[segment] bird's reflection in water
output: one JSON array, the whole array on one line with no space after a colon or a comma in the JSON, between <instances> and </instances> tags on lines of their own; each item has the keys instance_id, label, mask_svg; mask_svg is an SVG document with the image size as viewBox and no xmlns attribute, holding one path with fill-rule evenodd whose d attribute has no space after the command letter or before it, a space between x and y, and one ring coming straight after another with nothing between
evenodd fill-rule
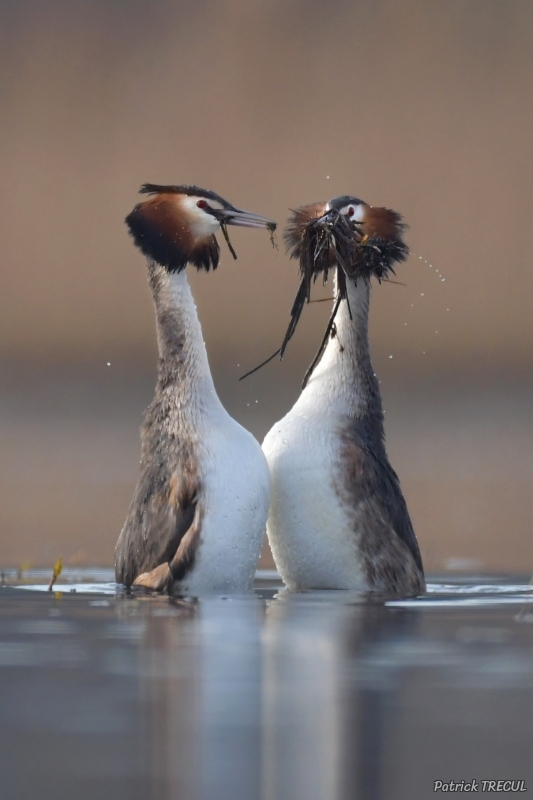
<instances>
[{"instance_id":1,"label":"bird's reflection in water","mask_svg":"<svg viewBox=\"0 0 533 800\"><path fill-rule=\"evenodd\" d=\"M379 658L381 643L411 635L417 623L415 614L398 614L382 604L367 602L344 593L324 592L297 596L282 592L267 608L264 642L263 715L264 724L263 757L263 800L281 800L288 797L314 799L362 797L366 800L377 800L383 796L385 763L384 750L389 734L395 725L394 698L401 684L402 674L391 662Z\"/></svg>"},{"instance_id":2,"label":"bird's reflection in water","mask_svg":"<svg viewBox=\"0 0 533 800\"><path fill-rule=\"evenodd\" d=\"M402 679L398 668L379 658L381 643L411 635L417 623L415 615L354 599L345 592L296 595L283 592L266 602L256 598L213 598L194 605L162 607L151 614L143 649L142 688L148 714L154 797L185 800L287 800L328 800L359 797L372 800L383 797L384 748L395 725L394 698Z\"/></svg>"},{"instance_id":3,"label":"bird's reflection in water","mask_svg":"<svg viewBox=\"0 0 533 800\"><path fill-rule=\"evenodd\" d=\"M262 603L258 598L210 598L191 606L168 606L166 614L152 615L144 646L144 666L142 672L142 684L149 721L148 745L152 754L152 795L159 800L203 800L208 798L239 800L259 797L261 776L261 633Z\"/></svg>"},{"instance_id":4,"label":"bird's reflection in water","mask_svg":"<svg viewBox=\"0 0 533 800\"><path fill-rule=\"evenodd\" d=\"M389 648L391 641L408 642L418 627L418 614L391 609L382 604L365 604L352 607L352 613L347 617L342 637L343 663L342 696L342 755L340 759L342 781L339 798L361 797L365 800L380 800L385 797L393 797L396 792L389 793L390 785L390 746L400 722L401 712L398 702L406 671L396 662L384 654L383 647Z\"/></svg>"},{"instance_id":5,"label":"bird's reflection in water","mask_svg":"<svg viewBox=\"0 0 533 800\"><path fill-rule=\"evenodd\" d=\"M150 760L151 796L162 798L181 797L198 798L198 778L200 774L196 722L200 716L200 687L199 672L201 661L196 642L197 606L179 607L167 604L163 601L150 611L149 622L143 643L140 671L140 682L143 707L146 713L146 746Z\"/></svg>"},{"instance_id":6,"label":"bird's reflection in water","mask_svg":"<svg viewBox=\"0 0 533 800\"><path fill-rule=\"evenodd\" d=\"M281 593L276 599L268 603L265 620L263 662L263 800L276 800L289 797L314 799L339 797L339 770L341 723L341 699L339 689L339 634L343 616L333 615L328 604L312 599L311 595L295 595Z\"/></svg>"}]
</instances>

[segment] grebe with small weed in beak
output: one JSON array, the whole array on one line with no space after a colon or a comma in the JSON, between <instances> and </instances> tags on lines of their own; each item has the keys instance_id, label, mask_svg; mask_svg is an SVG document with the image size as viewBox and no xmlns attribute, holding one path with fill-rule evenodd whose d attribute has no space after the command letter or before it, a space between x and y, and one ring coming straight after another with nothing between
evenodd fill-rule
<instances>
[{"instance_id":1,"label":"grebe with small weed in beak","mask_svg":"<svg viewBox=\"0 0 533 800\"><path fill-rule=\"evenodd\" d=\"M274 230L277 225L266 218L234 207L216 193L193 186L165 186L146 184L140 190L151 197L136 206L125 220L135 243L148 259L149 284L154 299L159 356L157 388L141 429L142 450L139 481L116 548L115 570L118 583L178 594L196 595L208 592L243 592L251 589L265 529L269 502L269 475L265 458L257 441L226 412L215 391L195 305L186 275L187 263L208 271L218 267L220 250L214 234L221 228L233 257L237 258L228 236L227 225Z\"/></svg>"}]
</instances>

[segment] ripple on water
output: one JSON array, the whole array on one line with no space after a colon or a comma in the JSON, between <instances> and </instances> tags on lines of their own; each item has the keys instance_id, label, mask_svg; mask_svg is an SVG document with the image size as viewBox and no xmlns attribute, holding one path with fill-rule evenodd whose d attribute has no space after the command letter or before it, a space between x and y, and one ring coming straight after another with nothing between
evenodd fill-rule
<instances>
[{"instance_id":1,"label":"ripple on water","mask_svg":"<svg viewBox=\"0 0 533 800\"><path fill-rule=\"evenodd\" d=\"M386 600L386 606L406 608L445 608L485 607L533 603L533 584L523 583L511 578L492 579L487 576L462 576L455 579L429 581L425 594L415 598ZM65 569L61 576L61 581L54 585L53 592L64 594L85 594L107 596L123 595L125 591L123 587L112 580L114 575L111 569L94 568L84 571L77 569ZM25 574L25 580L34 582L17 582L14 575L10 576L9 585L29 592L47 592L51 570L35 570ZM334 601L341 602L352 601L358 596L355 592L331 591L318 591L293 595L294 597L309 600ZM256 591L279 590L282 586L280 576L275 570L256 570Z\"/></svg>"},{"instance_id":2,"label":"ripple on water","mask_svg":"<svg viewBox=\"0 0 533 800\"><path fill-rule=\"evenodd\" d=\"M533 603L533 585L529 584L507 583L473 583L466 581L462 583L428 583L426 595L414 598L387 601L388 606L407 608L443 608L484 607L515 604Z\"/></svg>"}]
</instances>

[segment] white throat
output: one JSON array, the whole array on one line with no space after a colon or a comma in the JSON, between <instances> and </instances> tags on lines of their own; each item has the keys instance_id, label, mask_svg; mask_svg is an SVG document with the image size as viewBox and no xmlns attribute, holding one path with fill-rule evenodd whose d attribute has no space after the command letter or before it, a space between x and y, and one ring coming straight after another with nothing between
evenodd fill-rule
<instances>
[{"instance_id":1,"label":"white throat","mask_svg":"<svg viewBox=\"0 0 533 800\"><path fill-rule=\"evenodd\" d=\"M335 335L329 340L324 353L301 395L300 399L307 403L323 406L331 405L343 413L353 413L357 406L357 401L361 394L361 382L360 369L366 367L370 363L368 345L368 313L370 293L370 283L366 280L361 280L355 285L353 281L347 280L348 302L342 300L335 321ZM335 298L338 291L335 278Z\"/></svg>"},{"instance_id":2,"label":"white throat","mask_svg":"<svg viewBox=\"0 0 533 800\"><path fill-rule=\"evenodd\" d=\"M187 211L188 224L195 239L196 240L202 239L217 232L220 228L220 224L214 216L203 209L198 207L197 202L199 198L191 196L183 198L182 205ZM220 203L211 200L212 205L218 207L222 207Z\"/></svg>"}]
</instances>

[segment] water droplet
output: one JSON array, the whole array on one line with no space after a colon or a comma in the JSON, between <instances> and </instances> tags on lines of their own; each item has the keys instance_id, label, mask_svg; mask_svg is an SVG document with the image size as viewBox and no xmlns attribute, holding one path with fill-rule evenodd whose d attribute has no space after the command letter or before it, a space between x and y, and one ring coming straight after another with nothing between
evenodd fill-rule
<instances>
[{"instance_id":1,"label":"water droplet","mask_svg":"<svg viewBox=\"0 0 533 800\"><path fill-rule=\"evenodd\" d=\"M107 366L111 366L111 362L106 362L107 364Z\"/></svg>"},{"instance_id":2,"label":"water droplet","mask_svg":"<svg viewBox=\"0 0 533 800\"><path fill-rule=\"evenodd\" d=\"M389 359L392 359L393 357L393 355L389 355Z\"/></svg>"},{"instance_id":3,"label":"water droplet","mask_svg":"<svg viewBox=\"0 0 533 800\"><path fill-rule=\"evenodd\" d=\"M441 278L441 281L444 282L445 280L445 278Z\"/></svg>"},{"instance_id":4,"label":"water droplet","mask_svg":"<svg viewBox=\"0 0 533 800\"><path fill-rule=\"evenodd\" d=\"M424 295L424 293L421 293L422 298Z\"/></svg>"}]
</instances>

